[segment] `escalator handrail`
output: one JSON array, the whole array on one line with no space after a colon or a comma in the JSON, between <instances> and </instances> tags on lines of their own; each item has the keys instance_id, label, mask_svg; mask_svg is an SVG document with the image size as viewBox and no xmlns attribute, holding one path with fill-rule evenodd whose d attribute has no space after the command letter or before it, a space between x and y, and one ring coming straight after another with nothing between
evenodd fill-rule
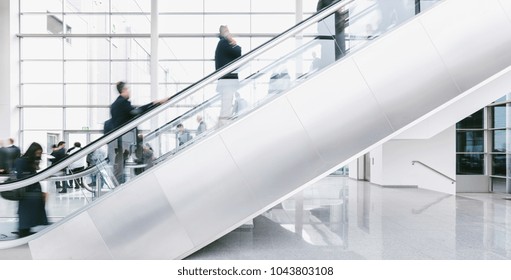
<instances>
[{"instance_id":1,"label":"escalator handrail","mask_svg":"<svg viewBox=\"0 0 511 280\"><path fill-rule=\"evenodd\" d=\"M167 132L169 126L171 128L175 125L176 125L184 119L194 114L198 111L214 102L220 99L220 94L216 94L216 95L205 101L201 103L184 113L180 116L175 118L164 124L160 127L150 132L146 135L144 137L144 141L150 141L157 137L163 133Z\"/></svg>"},{"instance_id":2,"label":"escalator handrail","mask_svg":"<svg viewBox=\"0 0 511 280\"><path fill-rule=\"evenodd\" d=\"M186 98L193 93L214 81L236 70L254 58L267 51L284 41L325 18L339 9L355 1L356 0L344 0L333 4L323 9L319 12L304 20L275 37L232 62L195 83L173 96L168 98L166 102L139 116L126 123L86 146L79 151L46 169L38 173L24 179L0 184L0 191L6 191L24 187L43 180L65 168L78 159L85 157L90 153L116 139L172 106L174 104Z\"/></svg>"},{"instance_id":3,"label":"escalator handrail","mask_svg":"<svg viewBox=\"0 0 511 280\"><path fill-rule=\"evenodd\" d=\"M144 136L145 141L150 141L162 133L166 132L168 127L171 128L182 120L194 114L215 101L220 98L220 93L211 98L199 104L188 111L182 114L182 115L171 120L157 129L150 132ZM305 49L309 48L319 40L331 39L333 40L331 36L323 36L319 35L314 37L313 41L308 42L294 50L288 54L284 56L279 58L263 68L245 78L244 80L240 82L240 88L247 84L249 80L259 76L263 74L268 70L281 63L296 54Z\"/></svg>"},{"instance_id":4,"label":"escalator handrail","mask_svg":"<svg viewBox=\"0 0 511 280\"><path fill-rule=\"evenodd\" d=\"M99 166L97 165L92 165L87 167L87 168L75 173L70 174L58 175L53 175L43 180L46 181L52 181L50 182L59 181L64 181L76 179L80 178L100 172L100 170L98 170Z\"/></svg>"}]
</instances>

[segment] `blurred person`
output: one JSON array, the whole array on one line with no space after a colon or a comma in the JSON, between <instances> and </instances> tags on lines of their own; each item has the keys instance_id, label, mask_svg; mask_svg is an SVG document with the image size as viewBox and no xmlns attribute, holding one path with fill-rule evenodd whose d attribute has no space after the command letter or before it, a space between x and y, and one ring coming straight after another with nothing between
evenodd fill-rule
<instances>
[{"instance_id":1,"label":"blurred person","mask_svg":"<svg viewBox=\"0 0 511 280\"><path fill-rule=\"evenodd\" d=\"M5 147L3 145L3 140L0 139L0 174L6 174L10 173L8 171L7 164Z\"/></svg>"},{"instance_id":2,"label":"blurred person","mask_svg":"<svg viewBox=\"0 0 511 280\"><path fill-rule=\"evenodd\" d=\"M74 174L84 170L87 164L86 157L83 157L70 164L68 167L69 174ZM79 142L75 142L73 146L73 147L68 150L67 155L69 156L81 150L81 143ZM71 181L70 180L70 184L71 188L73 186L72 182L74 181L75 185L74 189L80 189L78 188L83 187L83 178L78 178Z\"/></svg>"},{"instance_id":3,"label":"blurred person","mask_svg":"<svg viewBox=\"0 0 511 280\"><path fill-rule=\"evenodd\" d=\"M31 234L30 229L35 226L42 225L47 225L48 221L45 209L45 205L47 198L47 193L42 191L41 184L37 182L33 184L25 187L24 195L19 201L18 213L19 217L19 224L18 228L20 237L25 237ZM15 169L17 173L17 179L21 179L37 173L39 166L43 150L41 145L35 142L33 142L22 157L18 158L15 162Z\"/></svg>"},{"instance_id":4,"label":"blurred person","mask_svg":"<svg viewBox=\"0 0 511 280\"><path fill-rule=\"evenodd\" d=\"M184 144L192 139L192 137L187 129L186 130L182 123L181 123L177 125L177 131L176 135L178 140L178 145L180 146Z\"/></svg>"},{"instance_id":5,"label":"blurred person","mask_svg":"<svg viewBox=\"0 0 511 280\"><path fill-rule=\"evenodd\" d=\"M221 25L219 28L219 40L215 52L215 69L218 70L235 60L241 56L241 48L233 37L226 25ZM222 125L225 124L227 120L232 114L232 106L234 94L239 86L238 74L232 72L225 75L218 80L217 91L221 96L221 106L218 125Z\"/></svg>"},{"instance_id":6,"label":"blurred person","mask_svg":"<svg viewBox=\"0 0 511 280\"><path fill-rule=\"evenodd\" d=\"M52 158L50 160L51 164L54 165L66 157L66 149L65 151L66 142L64 141L60 141L53 150L51 154ZM56 188L62 188L62 190L58 193L66 193L68 185L67 181L62 181L62 184L59 180L55 182ZM65 171L65 168L61 170L61 171Z\"/></svg>"},{"instance_id":7,"label":"blurred person","mask_svg":"<svg viewBox=\"0 0 511 280\"><path fill-rule=\"evenodd\" d=\"M6 141L8 141L8 145L4 147L3 154L4 152L4 173L8 174L9 173L13 170L15 160L20 157L21 154L20 149L18 146L14 145L14 138L10 138Z\"/></svg>"},{"instance_id":8,"label":"blurred person","mask_svg":"<svg viewBox=\"0 0 511 280\"><path fill-rule=\"evenodd\" d=\"M128 122L132 119L148 110L151 106L161 104L169 99L167 98L152 102L139 107L134 107L131 103L130 99L131 95L130 91L125 82L121 81L116 84L116 88L119 94L116 100L110 106L111 121L110 125L114 128L118 128ZM129 146L136 142L137 129L136 128L131 131L118 138L117 140L109 144L109 149L108 153L110 162L113 162L114 168L114 173L119 183L124 183L124 171L125 161L129 155Z\"/></svg>"},{"instance_id":9,"label":"blurred person","mask_svg":"<svg viewBox=\"0 0 511 280\"><path fill-rule=\"evenodd\" d=\"M94 151L88 154L86 158L87 164L88 167L92 166L96 166L96 170L98 170L99 172L100 164L106 161L107 156L103 148L99 148ZM97 176L101 176L96 173L92 173L94 174L91 174L91 182L90 186L95 186L96 184ZM101 179L101 182L103 182L103 179Z\"/></svg>"},{"instance_id":10,"label":"blurred person","mask_svg":"<svg viewBox=\"0 0 511 280\"><path fill-rule=\"evenodd\" d=\"M419 14L421 11L421 5L420 0L416 0L414 1L415 7L415 15Z\"/></svg>"},{"instance_id":11,"label":"blurred person","mask_svg":"<svg viewBox=\"0 0 511 280\"><path fill-rule=\"evenodd\" d=\"M233 116L236 116L240 114L247 109L248 109L248 103L245 99L240 96L239 92L236 92L235 95L235 99L233 107Z\"/></svg>"},{"instance_id":12,"label":"blurred person","mask_svg":"<svg viewBox=\"0 0 511 280\"><path fill-rule=\"evenodd\" d=\"M317 57L317 56L316 52L312 52L312 62L310 70L312 71L314 70L318 70L321 66L321 59Z\"/></svg>"},{"instance_id":13,"label":"blurred person","mask_svg":"<svg viewBox=\"0 0 511 280\"><path fill-rule=\"evenodd\" d=\"M274 72L273 72L270 78L268 86L268 93L269 95L276 94L280 93L290 88L291 84L291 79L289 74L286 68L283 68Z\"/></svg>"},{"instance_id":14,"label":"blurred person","mask_svg":"<svg viewBox=\"0 0 511 280\"><path fill-rule=\"evenodd\" d=\"M66 143L65 141L61 141L54 147L52 152L51 154L53 157L52 161L51 159L52 164L55 164L60 161L66 157L66 153L65 146L66 148Z\"/></svg>"},{"instance_id":15,"label":"blurred person","mask_svg":"<svg viewBox=\"0 0 511 280\"><path fill-rule=\"evenodd\" d=\"M196 120L199 124L197 128L196 136L200 135L201 134L207 130L207 127L205 122L204 121L202 116L201 115L197 115Z\"/></svg>"},{"instance_id":16,"label":"blurred person","mask_svg":"<svg viewBox=\"0 0 511 280\"><path fill-rule=\"evenodd\" d=\"M142 164L146 166L139 168L135 168L134 173L135 171L135 176L140 174L149 168L153 166L154 154L152 147L148 144L144 143L144 139L142 134L137 135L137 145L135 151L136 160L134 161L138 164Z\"/></svg>"}]
</instances>

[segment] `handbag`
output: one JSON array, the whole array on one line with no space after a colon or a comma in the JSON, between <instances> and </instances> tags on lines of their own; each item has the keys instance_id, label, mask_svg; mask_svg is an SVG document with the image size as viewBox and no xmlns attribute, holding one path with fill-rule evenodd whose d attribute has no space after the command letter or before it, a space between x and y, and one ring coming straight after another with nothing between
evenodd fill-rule
<instances>
[{"instance_id":1,"label":"handbag","mask_svg":"<svg viewBox=\"0 0 511 280\"><path fill-rule=\"evenodd\" d=\"M14 201L18 201L22 199L25 195L25 187L24 187L16 189L5 191L0 192L0 196L5 199L7 200ZM11 181L15 181L10 178L3 183L7 183Z\"/></svg>"}]
</instances>

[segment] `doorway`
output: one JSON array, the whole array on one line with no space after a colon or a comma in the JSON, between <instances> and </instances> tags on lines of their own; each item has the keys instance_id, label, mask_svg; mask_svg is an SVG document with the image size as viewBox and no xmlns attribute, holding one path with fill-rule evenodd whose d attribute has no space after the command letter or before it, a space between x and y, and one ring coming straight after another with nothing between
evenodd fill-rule
<instances>
[{"instance_id":1,"label":"doorway","mask_svg":"<svg viewBox=\"0 0 511 280\"><path fill-rule=\"evenodd\" d=\"M366 181L370 181L371 179L371 160L370 153L366 153L364 156L364 180Z\"/></svg>"}]
</instances>

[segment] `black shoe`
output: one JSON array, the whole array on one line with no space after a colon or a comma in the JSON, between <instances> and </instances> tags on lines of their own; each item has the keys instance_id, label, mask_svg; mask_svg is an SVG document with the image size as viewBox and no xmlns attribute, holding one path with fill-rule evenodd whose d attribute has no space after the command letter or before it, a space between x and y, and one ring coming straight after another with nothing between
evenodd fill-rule
<instances>
[{"instance_id":1,"label":"black shoe","mask_svg":"<svg viewBox=\"0 0 511 280\"><path fill-rule=\"evenodd\" d=\"M19 229L18 232L19 237L21 238L29 236L35 233L33 232L31 232L30 229Z\"/></svg>"},{"instance_id":2,"label":"black shoe","mask_svg":"<svg viewBox=\"0 0 511 280\"><path fill-rule=\"evenodd\" d=\"M77 186L75 187L73 188L75 189L79 189L81 187Z\"/></svg>"},{"instance_id":3,"label":"black shoe","mask_svg":"<svg viewBox=\"0 0 511 280\"><path fill-rule=\"evenodd\" d=\"M67 193L67 191L68 190L64 189L60 191L58 192L60 193Z\"/></svg>"}]
</instances>

